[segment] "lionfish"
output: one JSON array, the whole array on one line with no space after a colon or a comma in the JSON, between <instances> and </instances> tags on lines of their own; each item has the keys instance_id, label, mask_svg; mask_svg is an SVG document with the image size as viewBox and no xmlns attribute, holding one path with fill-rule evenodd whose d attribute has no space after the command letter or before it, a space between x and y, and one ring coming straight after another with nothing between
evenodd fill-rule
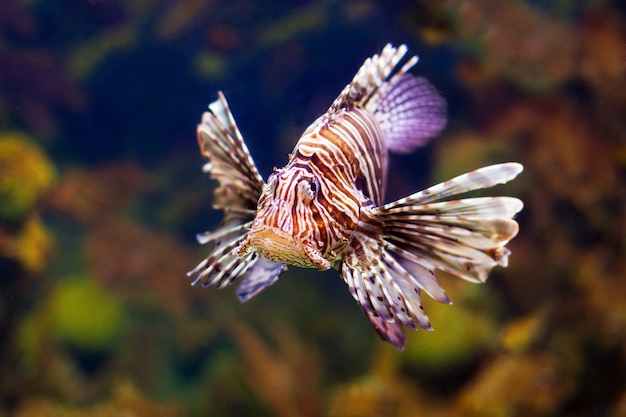
<instances>
[{"instance_id":1,"label":"lionfish","mask_svg":"<svg viewBox=\"0 0 626 417\"><path fill-rule=\"evenodd\" d=\"M236 280L241 281L236 294L244 303L275 282L291 266L337 270L374 328L383 339L401 350L406 342L403 327L432 329L421 302L422 291L439 302L451 303L435 274L438 269L472 282L483 283L494 265L506 267L510 251L504 246L518 233L518 224L511 218L524 207L520 200L510 197L480 197L452 199L456 195L508 182L521 173L523 166L515 162L483 167L389 203L383 203L388 169L388 151L403 154L411 152L439 133L446 124L446 102L427 80L407 73L419 60L416 56L404 61L407 47L388 44L380 53L368 58L327 111L305 130L283 168L275 168L265 182L256 167L222 93L209 107L197 129L197 136L202 155L210 160L202 169L219 183L213 194L213 208L224 211L224 217L215 231L197 235L201 244L212 243L210 254L188 274L205 287L226 287Z\"/></svg>"}]
</instances>

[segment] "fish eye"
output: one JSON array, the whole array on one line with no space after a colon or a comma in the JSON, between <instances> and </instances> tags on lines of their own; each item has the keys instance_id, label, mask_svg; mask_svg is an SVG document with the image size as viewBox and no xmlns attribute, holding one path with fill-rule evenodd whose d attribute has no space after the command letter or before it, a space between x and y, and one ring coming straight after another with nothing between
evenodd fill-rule
<instances>
[{"instance_id":1,"label":"fish eye","mask_svg":"<svg viewBox=\"0 0 626 417\"><path fill-rule=\"evenodd\" d=\"M311 192L314 194L316 194L318 189L318 182L317 178L314 177L309 184Z\"/></svg>"},{"instance_id":2,"label":"fish eye","mask_svg":"<svg viewBox=\"0 0 626 417\"><path fill-rule=\"evenodd\" d=\"M301 180L298 185L299 189L299 192L303 198L307 201L312 201L315 197L319 189L319 181L314 177L312 178L306 178Z\"/></svg>"}]
</instances>

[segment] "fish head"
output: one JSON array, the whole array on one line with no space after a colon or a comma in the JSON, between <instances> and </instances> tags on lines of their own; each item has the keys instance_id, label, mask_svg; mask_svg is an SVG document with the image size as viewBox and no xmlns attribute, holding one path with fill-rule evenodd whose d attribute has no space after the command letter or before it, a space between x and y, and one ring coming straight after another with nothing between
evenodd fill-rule
<instances>
[{"instance_id":1,"label":"fish head","mask_svg":"<svg viewBox=\"0 0 626 417\"><path fill-rule=\"evenodd\" d=\"M321 180L304 167L293 167L291 168L275 169L268 179L258 203L257 213L252 225L246 236L237 249L239 256L255 251L269 260L289 265L325 270L330 268L338 245L327 242L328 232L320 230L327 227L319 212L320 210L318 198L321 191Z\"/></svg>"}]
</instances>

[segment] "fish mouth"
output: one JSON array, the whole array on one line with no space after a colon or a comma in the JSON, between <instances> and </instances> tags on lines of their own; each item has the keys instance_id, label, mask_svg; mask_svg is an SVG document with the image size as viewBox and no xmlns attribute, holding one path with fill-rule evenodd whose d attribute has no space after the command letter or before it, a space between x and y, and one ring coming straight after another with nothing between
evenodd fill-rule
<instances>
[{"instance_id":1,"label":"fish mouth","mask_svg":"<svg viewBox=\"0 0 626 417\"><path fill-rule=\"evenodd\" d=\"M312 246L299 241L290 234L280 229L273 227L265 227L255 230L251 230L243 241L238 249L238 254L241 255L253 250L257 252L269 260L289 265L326 270L330 268L330 262L324 258L320 251Z\"/></svg>"},{"instance_id":2,"label":"fish mouth","mask_svg":"<svg viewBox=\"0 0 626 417\"><path fill-rule=\"evenodd\" d=\"M278 249L282 249L286 251L295 251L304 253L303 245L295 240L292 235L289 234L280 229L271 227L272 228L264 228L256 231L252 231L249 235L250 239L250 244L256 249L261 251L265 248Z\"/></svg>"}]
</instances>

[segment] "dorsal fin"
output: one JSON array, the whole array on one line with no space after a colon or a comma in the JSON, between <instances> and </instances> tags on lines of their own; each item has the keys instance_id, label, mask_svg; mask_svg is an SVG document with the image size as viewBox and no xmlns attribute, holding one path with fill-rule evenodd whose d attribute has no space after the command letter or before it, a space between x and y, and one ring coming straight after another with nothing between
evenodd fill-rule
<instances>
[{"instance_id":1,"label":"dorsal fin","mask_svg":"<svg viewBox=\"0 0 626 417\"><path fill-rule=\"evenodd\" d=\"M414 56L398 71L394 77L390 77L393 72L406 53L407 49L406 45L400 45L397 49L390 44L387 44L383 49L380 55L376 54L371 57L366 59L351 82L346 86L332 104L327 113L332 114L343 108L359 107L368 109L368 102L377 100L380 90L387 84L394 81L394 78L405 73L418 62L418 58Z\"/></svg>"},{"instance_id":2,"label":"dorsal fin","mask_svg":"<svg viewBox=\"0 0 626 417\"><path fill-rule=\"evenodd\" d=\"M397 48L388 43L379 55L377 54L367 59L356 74L351 83L346 86L333 103L323 118L324 122L330 121L341 109L364 108L374 115L384 133L388 149L397 153L410 153L416 148L423 145L442 130L446 123L446 102L425 78L413 76L407 73L418 61L417 56L410 57L398 70L399 63L407 53L407 45L401 45Z\"/></svg>"}]
</instances>

